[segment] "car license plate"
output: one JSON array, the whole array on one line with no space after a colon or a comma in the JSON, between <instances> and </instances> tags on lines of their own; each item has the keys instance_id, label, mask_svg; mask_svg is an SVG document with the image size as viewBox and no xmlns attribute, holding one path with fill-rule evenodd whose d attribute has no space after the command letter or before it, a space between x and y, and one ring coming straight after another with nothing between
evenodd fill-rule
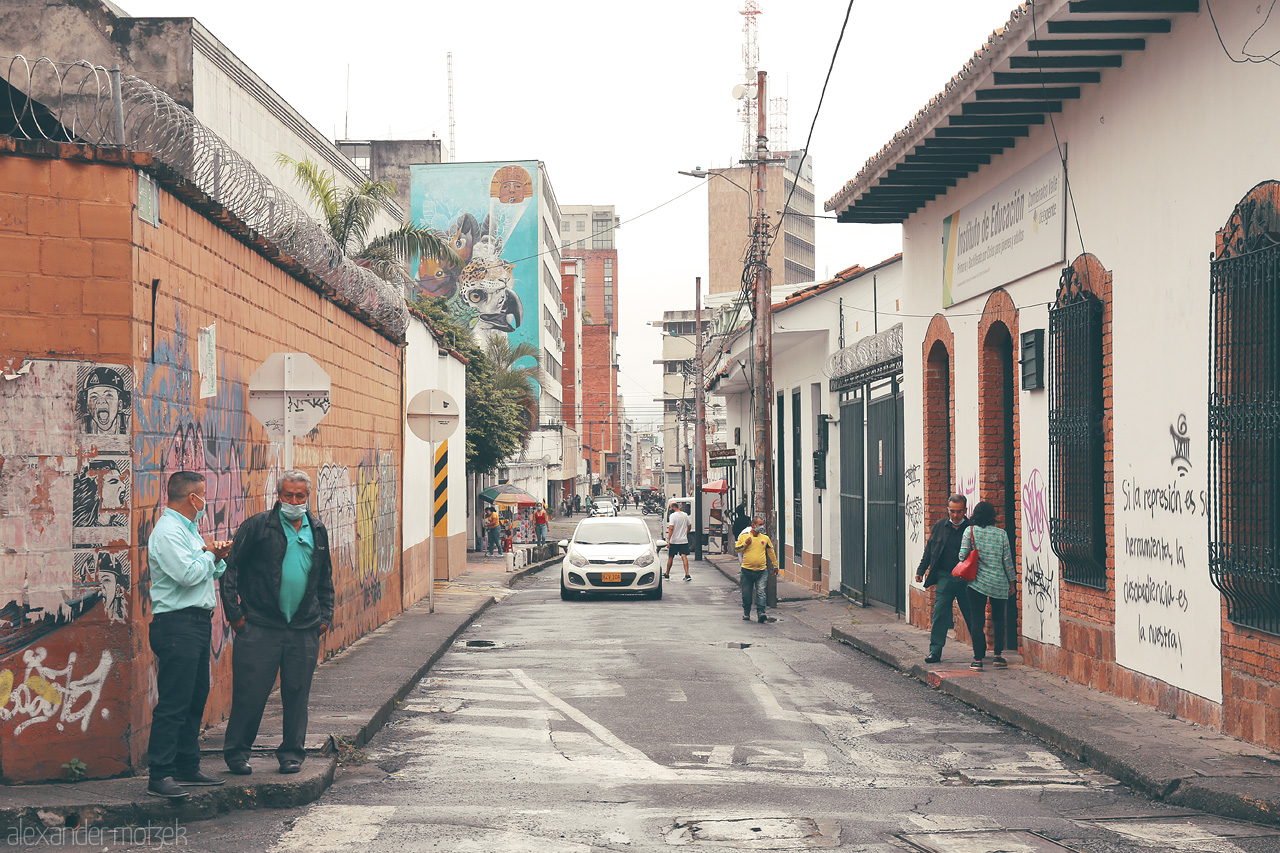
<instances>
[{"instance_id":1,"label":"car license plate","mask_svg":"<svg viewBox=\"0 0 1280 853\"><path fill-rule=\"evenodd\" d=\"M620 572L606 572L602 574L601 579L602 583L622 583L622 576Z\"/></svg>"}]
</instances>

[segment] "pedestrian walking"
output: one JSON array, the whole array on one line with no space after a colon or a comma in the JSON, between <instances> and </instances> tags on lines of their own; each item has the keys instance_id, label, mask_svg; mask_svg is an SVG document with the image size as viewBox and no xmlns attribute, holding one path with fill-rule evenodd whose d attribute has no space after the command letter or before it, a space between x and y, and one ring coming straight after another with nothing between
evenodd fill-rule
<instances>
[{"instance_id":1,"label":"pedestrian walking","mask_svg":"<svg viewBox=\"0 0 1280 853\"><path fill-rule=\"evenodd\" d=\"M742 531L736 542L735 549L741 556L740 586L742 595L743 621L750 621L753 600L757 611L757 618L760 623L776 622L776 618L767 616L767 572L777 575L778 564L777 555L770 537L765 532L763 517L756 516L752 521L752 525Z\"/></svg>"},{"instance_id":2,"label":"pedestrian walking","mask_svg":"<svg viewBox=\"0 0 1280 853\"><path fill-rule=\"evenodd\" d=\"M304 760L310 689L320 650L320 639L332 624L335 598L327 528L307 510L311 489L310 477L298 469L280 474L277 502L272 509L254 515L238 529L220 588L225 615L236 634L232 660L232 703L224 739L223 757L231 773L244 776L252 772L248 761L272 687L279 678L283 718L283 738L275 752L281 774L297 773Z\"/></svg>"},{"instance_id":3,"label":"pedestrian walking","mask_svg":"<svg viewBox=\"0 0 1280 853\"><path fill-rule=\"evenodd\" d=\"M190 796L185 787L224 785L224 778L203 773L200 768L199 733L209 689L211 618L216 602L214 581L224 575L231 541L211 541L207 546L197 528L205 513L206 477L188 470L172 473L166 484L167 506L148 537L147 547L152 615L148 631L148 643L155 657L157 701L153 709L148 749L150 764L147 794L176 800Z\"/></svg>"},{"instance_id":4,"label":"pedestrian walking","mask_svg":"<svg viewBox=\"0 0 1280 853\"><path fill-rule=\"evenodd\" d=\"M679 503L669 517L667 530L668 558L667 566L663 577L669 578L675 556L680 556L683 564L686 582L691 580L688 561L689 547L688 537L691 526L690 518L687 513L687 505Z\"/></svg>"},{"instance_id":5,"label":"pedestrian walking","mask_svg":"<svg viewBox=\"0 0 1280 853\"><path fill-rule=\"evenodd\" d=\"M994 633L993 652L993 667L1002 669L1008 665L1002 654L1004 649L1006 600L1015 592L1015 575L1008 534L996 525L995 507L987 501L980 501L975 506L970 522L969 535L962 538L958 557L963 560L974 547L979 551L977 576L968 586L969 601L975 624L971 628L974 656L970 669L982 670L986 651L985 623L988 601L991 606L991 621Z\"/></svg>"},{"instance_id":6,"label":"pedestrian walking","mask_svg":"<svg viewBox=\"0 0 1280 853\"><path fill-rule=\"evenodd\" d=\"M575 494L573 500L573 508L575 513L581 511L582 502L580 494Z\"/></svg>"},{"instance_id":7,"label":"pedestrian walking","mask_svg":"<svg viewBox=\"0 0 1280 853\"><path fill-rule=\"evenodd\" d=\"M497 511L492 507L487 509L484 521L484 528L487 536L486 547L486 556L492 556L500 549L500 521Z\"/></svg>"},{"instance_id":8,"label":"pedestrian walking","mask_svg":"<svg viewBox=\"0 0 1280 853\"><path fill-rule=\"evenodd\" d=\"M975 631L967 590L969 584L951 573L960 558L961 541L970 524L966 514L967 500L964 495L954 494L948 500L947 515L933 526L915 575L916 582L923 581L925 588L936 585L934 607L932 613L929 650L925 663L939 663L947 638L947 634L954 626L953 602L958 607L971 636Z\"/></svg>"},{"instance_id":9,"label":"pedestrian walking","mask_svg":"<svg viewBox=\"0 0 1280 853\"><path fill-rule=\"evenodd\" d=\"M540 501L533 515L536 543L540 546L545 544L547 531L549 522L549 518L544 505Z\"/></svg>"}]
</instances>

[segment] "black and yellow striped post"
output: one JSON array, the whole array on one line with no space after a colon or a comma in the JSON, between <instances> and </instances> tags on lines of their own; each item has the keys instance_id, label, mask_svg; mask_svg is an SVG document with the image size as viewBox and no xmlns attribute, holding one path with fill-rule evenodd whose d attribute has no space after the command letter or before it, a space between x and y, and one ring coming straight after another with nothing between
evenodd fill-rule
<instances>
[{"instance_id":1,"label":"black and yellow striped post","mask_svg":"<svg viewBox=\"0 0 1280 853\"><path fill-rule=\"evenodd\" d=\"M448 493L448 440L441 442L435 453L433 482L434 486L433 513L433 536L442 538L447 537ZM434 565L431 572L434 579Z\"/></svg>"}]
</instances>

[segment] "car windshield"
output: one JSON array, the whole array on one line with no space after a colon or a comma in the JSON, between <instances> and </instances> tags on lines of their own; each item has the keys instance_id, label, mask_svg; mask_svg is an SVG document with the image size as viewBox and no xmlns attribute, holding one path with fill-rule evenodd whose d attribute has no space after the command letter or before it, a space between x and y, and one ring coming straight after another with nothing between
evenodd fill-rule
<instances>
[{"instance_id":1,"label":"car windshield","mask_svg":"<svg viewBox=\"0 0 1280 853\"><path fill-rule=\"evenodd\" d=\"M575 534L575 543L585 545L606 545L611 544L640 545L649 544L648 530L641 524L608 523L600 524L580 525Z\"/></svg>"}]
</instances>

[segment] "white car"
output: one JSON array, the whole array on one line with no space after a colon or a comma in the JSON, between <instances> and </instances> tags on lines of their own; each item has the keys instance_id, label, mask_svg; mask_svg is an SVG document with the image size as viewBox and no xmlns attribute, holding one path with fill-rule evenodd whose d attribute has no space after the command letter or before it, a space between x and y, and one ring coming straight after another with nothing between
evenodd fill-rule
<instances>
[{"instance_id":1,"label":"white car","mask_svg":"<svg viewBox=\"0 0 1280 853\"><path fill-rule=\"evenodd\" d=\"M563 540L559 543L565 554L561 571L561 599L569 600L587 592L640 592L653 599L661 599L663 586L658 551L667 543L653 540L645 521L641 517L606 518L586 518L578 523L572 540Z\"/></svg>"},{"instance_id":2,"label":"white car","mask_svg":"<svg viewBox=\"0 0 1280 853\"><path fill-rule=\"evenodd\" d=\"M602 498L593 501L591 513L591 517L616 517L618 513L616 506L611 499Z\"/></svg>"}]
</instances>

